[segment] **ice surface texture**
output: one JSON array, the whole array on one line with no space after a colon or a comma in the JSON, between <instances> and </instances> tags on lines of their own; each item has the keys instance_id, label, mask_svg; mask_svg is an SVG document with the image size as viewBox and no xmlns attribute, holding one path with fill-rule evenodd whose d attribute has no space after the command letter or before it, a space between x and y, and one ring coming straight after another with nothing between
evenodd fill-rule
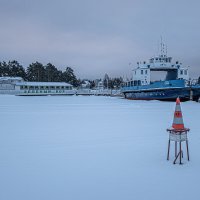
<instances>
[{"instance_id":1,"label":"ice surface texture","mask_svg":"<svg viewBox=\"0 0 200 200\"><path fill-rule=\"evenodd\" d=\"M180 166L172 164L173 151L171 151L171 161L166 160L168 136L166 130L172 123L175 103L171 102L147 101L132 101L120 98L106 97L65 96L25 97L1 95L0 100L0 200L134 200L174 200L200 199L199 185L200 175L200 144L200 127L199 123L200 115L200 104L193 102L182 103L182 108L185 126L191 129L189 136L189 142L191 161Z\"/></svg>"}]
</instances>

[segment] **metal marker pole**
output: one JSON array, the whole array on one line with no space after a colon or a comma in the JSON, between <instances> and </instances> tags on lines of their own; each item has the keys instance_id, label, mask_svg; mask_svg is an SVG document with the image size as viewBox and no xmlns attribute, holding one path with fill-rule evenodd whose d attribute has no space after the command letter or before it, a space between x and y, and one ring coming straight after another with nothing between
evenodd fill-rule
<instances>
[{"instance_id":1,"label":"metal marker pole","mask_svg":"<svg viewBox=\"0 0 200 200\"><path fill-rule=\"evenodd\" d=\"M175 141L175 158L177 155L177 141Z\"/></svg>"},{"instance_id":2,"label":"metal marker pole","mask_svg":"<svg viewBox=\"0 0 200 200\"><path fill-rule=\"evenodd\" d=\"M187 153L187 156L189 162L189 151L188 144L188 140L186 140Z\"/></svg>"},{"instance_id":3,"label":"metal marker pole","mask_svg":"<svg viewBox=\"0 0 200 200\"><path fill-rule=\"evenodd\" d=\"M167 160L169 160L169 156L170 148L170 138L168 142L168 147Z\"/></svg>"},{"instance_id":4,"label":"metal marker pole","mask_svg":"<svg viewBox=\"0 0 200 200\"><path fill-rule=\"evenodd\" d=\"M180 144L180 156L179 154L180 158L180 163L178 164L182 164L181 161L182 154L181 145L181 141L179 142Z\"/></svg>"}]
</instances>

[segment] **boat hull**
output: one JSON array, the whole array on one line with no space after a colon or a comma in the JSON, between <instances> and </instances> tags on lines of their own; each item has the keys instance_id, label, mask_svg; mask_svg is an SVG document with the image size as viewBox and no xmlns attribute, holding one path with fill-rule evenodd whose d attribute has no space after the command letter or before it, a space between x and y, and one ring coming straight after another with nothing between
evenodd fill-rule
<instances>
[{"instance_id":1,"label":"boat hull","mask_svg":"<svg viewBox=\"0 0 200 200\"><path fill-rule=\"evenodd\" d=\"M170 101L174 101L178 97L183 101L193 100L197 101L199 99L200 95L200 85L190 85L186 86L185 81L186 80L171 80L167 81L163 81L155 82L149 85L134 86L130 86L122 87L122 92L127 99L140 100L155 100Z\"/></svg>"},{"instance_id":2,"label":"boat hull","mask_svg":"<svg viewBox=\"0 0 200 200\"><path fill-rule=\"evenodd\" d=\"M153 100L170 101L174 101L178 96L181 100L182 101L186 101L191 100L191 89L189 88L177 88L179 89L174 89L158 90L154 90L148 91L150 90L137 91L133 91L123 92L125 97L125 98L133 100ZM200 96L200 92L196 90L197 91L193 91L193 94L192 99L197 101Z\"/></svg>"}]
</instances>

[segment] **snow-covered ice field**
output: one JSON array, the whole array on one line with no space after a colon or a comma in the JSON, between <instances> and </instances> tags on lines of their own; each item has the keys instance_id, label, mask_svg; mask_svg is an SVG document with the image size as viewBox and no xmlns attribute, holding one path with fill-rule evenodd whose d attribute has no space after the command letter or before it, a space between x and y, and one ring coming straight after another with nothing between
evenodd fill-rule
<instances>
[{"instance_id":1,"label":"snow-covered ice field","mask_svg":"<svg viewBox=\"0 0 200 200\"><path fill-rule=\"evenodd\" d=\"M186 162L185 143L183 165L173 165L174 154L172 151L170 161L166 160L168 137L166 129L172 124L175 102L143 101L131 101L119 98L89 96L58 96L36 97L22 97L2 95L0 99L0 200L151 200L200 200L200 103L192 102L181 103L185 125L190 128L189 138L190 162Z\"/></svg>"}]
</instances>

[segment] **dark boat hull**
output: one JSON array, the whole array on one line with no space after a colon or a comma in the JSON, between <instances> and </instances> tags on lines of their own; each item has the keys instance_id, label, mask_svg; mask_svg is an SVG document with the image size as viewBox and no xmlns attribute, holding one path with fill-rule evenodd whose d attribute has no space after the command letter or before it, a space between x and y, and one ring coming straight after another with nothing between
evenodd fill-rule
<instances>
[{"instance_id":1,"label":"dark boat hull","mask_svg":"<svg viewBox=\"0 0 200 200\"><path fill-rule=\"evenodd\" d=\"M193 94L191 97L191 89L192 88L188 88L184 87L186 88L171 89L159 90L152 90L132 91L124 92L124 94L125 98L133 100L153 100L170 101L174 101L178 96L181 100L182 101L187 101L191 99L196 100L200 97L200 91L198 90L194 90L192 94Z\"/></svg>"},{"instance_id":2,"label":"dark boat hull","mask_svg":"<svg viewBox=\"0 0 200 200\"><path fill-rule=\"evenodd\" d=\"M191 85L185 86L185 80L171 80L167 81L163 81L155 82L151 84L147 85L133 86L126 86L122 87L122 92L127 99L140 100L155 100L170 101L174 101L178 97L183 101L193 100L197 101L199 99L200 95L200 85Z\"/></svg>"}]
</instances>

